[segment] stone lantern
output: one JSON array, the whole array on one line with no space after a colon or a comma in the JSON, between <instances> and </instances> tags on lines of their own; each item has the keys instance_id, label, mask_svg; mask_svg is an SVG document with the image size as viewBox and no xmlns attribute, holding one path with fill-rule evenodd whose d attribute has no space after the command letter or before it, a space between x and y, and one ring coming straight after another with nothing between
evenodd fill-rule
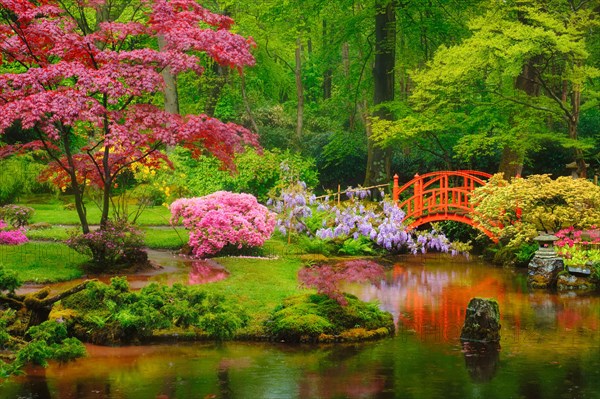
<instances>
[{"instance_id":1,"label":"stone lantern","mask_svg":"<svg viewBox=\"0 0 600 399\"><path fill-rule=\"evenodd\" d=\"M533 239L539 243L539 248L530 262L528 266L528 286L535 288L550 288L555 287L557 282L559 273L564 270L563 258L558 257L554 249L554 243L559 238L551 234L542 233L537 237Z\"/></svg>"},{"instance_id":2,"label":"stone lantern","mask_svg":"<svg viewBox=\"0 0 600 399\"><path fill-rule=\"evenodd\" d=\"M560 239L554 235L545 233L542 233L533 239L538 242L539 248L535 253L535 256L546 259L553 258L557 257L554 246L554 242Z\"/></svg>"},{"instance_id":3,"label":"stone lantern","mask_svg":"<svg viewBox=\"0 0 600 399\"><path fill-rule=\"evenodd\" d=\"M572 162L565 165L566 169L571 173L571 177L574 179L580 178L577 172L578 170L578 166L576 162ZM586 163L586 168L590 166L590 165Z\"/></svg>"}]
</instances>

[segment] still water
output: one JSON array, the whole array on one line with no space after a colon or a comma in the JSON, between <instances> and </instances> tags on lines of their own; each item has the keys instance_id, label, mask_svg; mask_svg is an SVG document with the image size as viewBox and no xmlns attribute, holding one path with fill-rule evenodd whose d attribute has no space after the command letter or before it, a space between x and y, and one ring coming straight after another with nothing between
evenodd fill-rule
<instances>
[{"instance_id":1,"label":"still water","mask_svg":"<svg viewBox=\"0 0 600 399\"><path fill-rule=\"evenodd\" d=\"M478 262L455 258L429 256L400 258L380 283L375 285L349 285L345 289L364 299L378 301L381 307L394 315L399 330L394 338L361 344L311 345L291 345L280 343L203 343L114 348L88 346L89 357L66 365L51 365L48 369L30 368L25 376L14 378L0 386L0 398L114 398L167 399L180 398L510 398L600 398L600 297L569 294L555 294L527 289L525 272L495 268ZM498 299L502 317L501 350L475 354L463 350L459 337L467 303L474 295Z\"/></svg>"}]
</instances>

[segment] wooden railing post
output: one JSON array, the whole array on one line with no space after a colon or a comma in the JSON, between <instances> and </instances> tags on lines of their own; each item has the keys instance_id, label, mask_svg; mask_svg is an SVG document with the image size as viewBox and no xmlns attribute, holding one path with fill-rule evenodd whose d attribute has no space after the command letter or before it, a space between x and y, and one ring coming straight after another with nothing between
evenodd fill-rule
<instances>
[{"instance_id":1,"label":"wooden railing post","mask_svg":"<svg viewBox=\"0 0 600 399\"><path fill-rule=\"evenodd\" d=\"M422 186L422 179L419 179L419 173L415 174L415 179L417 179L415 182L414 188L415 208L415 212L418 216L419 215L421 214L423 209Z\"/></svg>"},{"instance_id":2,"label":"wooden railing post","mask_svg":"<svg viewBox=\"0 0 600 399\"><path fill-rule=\"evenodd\" d=\"M400 189L399 184L399 178L398 174L395 174L393 178L393 186L392 195L393 201L397 203L399 200L399 193Z\"/></svg>"}]
</instances>

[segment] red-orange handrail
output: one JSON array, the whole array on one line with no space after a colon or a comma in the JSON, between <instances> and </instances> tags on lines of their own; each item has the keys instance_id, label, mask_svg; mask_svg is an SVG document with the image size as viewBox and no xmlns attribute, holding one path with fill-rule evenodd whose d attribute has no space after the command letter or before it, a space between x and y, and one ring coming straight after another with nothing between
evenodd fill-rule
<instances>
[{"instance_id":1,"label":"red-orange handrail","mask_svg":"<svg viewBox=\"0 0 600 399\"><path fill-rule=\"evenodd\" d=\"M416 174L414 178L402 186L398 184L399 179L398 175L394 175L393 199L406 213L405 220L411 219L408 228L415 228L423 224L435 221L452 220L468 224L480 230L493 240L498 241L493 233L473 220L471 216L474 212L474 205L470 201L470 195L476 187L483 186L492 175L488 173L474 170L460 170L458 171L446 171L432 172L421 175ZM408 191L412 186L412 196L400 203L399 199L402 192ZM451 185L450 180L463 179L457 184Z\"/></svg>"}]
</instances>

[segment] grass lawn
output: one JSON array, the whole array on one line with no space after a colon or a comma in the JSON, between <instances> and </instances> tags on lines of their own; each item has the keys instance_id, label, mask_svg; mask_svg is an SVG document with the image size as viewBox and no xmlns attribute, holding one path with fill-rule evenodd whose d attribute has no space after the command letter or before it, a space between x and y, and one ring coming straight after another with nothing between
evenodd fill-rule
<instances>
[{"instance_id":1,"label":"grass lawn","mask_svg":"<svg viewBox=\"0 0 600 399\"><path fill-rule=\"evenodd\" d=\"M18 204L33 208L35 212L30 221L32 223L46 222L54 225L71 224L79 224L80 222L77 213L74 209L65 209L65 205L74 203L72 196L64 196L56 197L55 196L33 196L22 201ZM170 212L165 206L155 206L146 208L137 220L137 224L142 225L169 225ZM100 211L96 205L91 201L87 201L86 206L89 224L98 224L100 219ZM131 211L135 210L135 206L131 206Z\"/></svg>"},{"instance_id":2,"label":"grass lawn","mask_svg":"<svg viewBox=\"0 0 600 399\"><path fill-rule=\"evenodd\" d=\"M141 230L143 231L145 244L148 248L155 249L164 249L175 250L179 249L189 241L189 233L184 227L166 228L152 228L142 225ZM80 228L64 226L52 226L50 229L28 230L26 236L31 240L55 241L60 242L69 238L69 231L75 230L80 233Z\"/></svg>"},{"instance_id":3,"label":"grass lawn","mask_svg":"<svg viewBox=\"0 0 600 399\"><path fill-rule=\"evenodd\" d=\"M80 254L61 243L47 242L30 243L14 246L0 245L0 264L7 270L15 271L23 282L43 283L65 281L81 277L85 274L80 265L88 260L88 257Z\"/></svg>"},{"instance_id":4,"label":"grass lawn","mask_svg":"<svg viewBox=\"0 0 600 399\"><path fill-rule=\"evenodd\" d=\"M145 237L144 240L146 247L153 249L166 249L175 250L179 249L189 241L189 233L184 227L168 228L169 229L161 228L159 229L155 228L141 227Z\"/></svg>"}]
</instances>

